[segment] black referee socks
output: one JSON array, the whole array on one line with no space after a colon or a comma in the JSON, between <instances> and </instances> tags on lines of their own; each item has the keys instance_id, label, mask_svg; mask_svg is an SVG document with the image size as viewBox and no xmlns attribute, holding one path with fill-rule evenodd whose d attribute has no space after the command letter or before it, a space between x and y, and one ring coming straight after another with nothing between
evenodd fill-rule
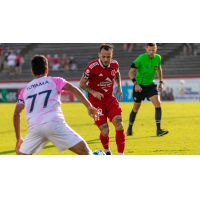
<instances>
[{"instance_id":1,"label":"black referee socks","mask_svg":"<svg viewBox=\"0 0 200 200\"><path fill-rule=\"evenodd\" d=\"M135 118L137 113L136 113L132 110L131 114L130 115L129 122L129 126L128 130L132 130L133 122L134 124Z\"/></svg>"},{"instance_id":2,"label":"black referee socks","mask_svg":"<svg viewBox=\"0 0 200 200\"><path fill-rule=\"evenodd\" d=\"M160 108L156 108L155 118L156 120L157 130L161 129L160 128L161 122L161 106Z\"/></svg>"}]
</instances>

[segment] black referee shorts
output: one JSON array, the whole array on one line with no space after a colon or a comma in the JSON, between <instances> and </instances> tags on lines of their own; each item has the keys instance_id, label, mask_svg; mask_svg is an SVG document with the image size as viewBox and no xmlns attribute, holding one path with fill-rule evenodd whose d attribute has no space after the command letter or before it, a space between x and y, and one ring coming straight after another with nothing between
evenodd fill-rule
<instances>
[{"instance_id":1,"label":"black referee shorts","mask_svg":"<svg viewBox=\"0 0 200 200\"><path fill-rule=\"evenodd\" d=\"M135 92L135 87L133 87L133 96L134 102L139 103L140 103L140 102L145 100L146 97L149 102L150 100L148 99L155 95L158 95L157 85L154 83L150 85L141 85L139 86L143 89L142 90L141 92Z\"/></svg>"}]
</instances>

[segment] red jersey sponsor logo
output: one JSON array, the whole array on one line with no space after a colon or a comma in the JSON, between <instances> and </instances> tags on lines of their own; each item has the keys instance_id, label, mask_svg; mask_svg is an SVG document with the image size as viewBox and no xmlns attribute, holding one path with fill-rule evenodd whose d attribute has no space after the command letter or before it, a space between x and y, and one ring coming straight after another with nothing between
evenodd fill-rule
<instances>
[{"instance_id":1,"label":"red jersey sponsor logo","mask_svg":"<svg viewBox=\"0 0 200 200\"><path fill-rule=\"evenodd\" d=\"M97 86L101 86L99 87L104 90L106 92L110 89L112 85L112 81L108 78L106 78L103 82L99 82L101 83Z\"/></svg>"}]
</instances>

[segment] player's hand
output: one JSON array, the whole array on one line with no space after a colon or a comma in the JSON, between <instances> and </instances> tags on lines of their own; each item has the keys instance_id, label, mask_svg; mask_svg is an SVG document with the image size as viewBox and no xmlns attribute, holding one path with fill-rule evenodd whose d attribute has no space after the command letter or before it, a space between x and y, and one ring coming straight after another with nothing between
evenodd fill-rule
<instances>
[{"instance_id":1,"label":"player's hand","mask_svg":"<svg viewBox=\"0 0 200 200\"><path fill-rule=\"evenodd\" d=\"M90 106L86 109L88 109L88 114L93 118L94 118L95 121L99 121L100 119L100 113L97 109L92 106Z\"/></svg>"},{"instance_id":2,"label":"player's hand","mask_svg":"<svg viewBox=\"0 0 200 200\"><path fill-rule=\"evenodd\" d=\"M123 96L122 89L118 87L116 91L116 97L119 93L118 100L120 99L120 102L122 100Z\"/></svg>"},{"instance_id":3,"label":"player's hand","mask_svg":"<svg viewBox=\"0 0 200 200\"><path fill-rule=\"evenodd\" d=\"M16 146L15 150L17 154L19 154L19 150L23 142L24 141L22 137L18 140L17 139Z\"/></svg>"},{"instance_id":4,"label":"player's hand","mask_svg":"<svg viewBox=\"0 0 200 200\"><path fill-rule=\"evenodd\" d=\"M159 92L162 91L163 87L163 85L164 84L160 83L158 89Z\"/></svg>"},{"instance_id":5,"label":"player's hand","mask_svg":"<svg viewBox=\"0 0 200 200\"><path fill-rule=\"evenodd\" d=\"M100 98L104 98L104 95L103 94L98 92L94 92L92 95L96 98L100 100L102 99Z\"/></svg>"},{"instance_id":6,"label":"player's hand","mask_svg":"<svg viewBox=\"0 0 200 200\"><path fill-rule=\"evenodd\" d=\"M142 89L138 83L136 86L135 84L135 92L141 92L142 90Z\"/></svg>"}]
</instances>

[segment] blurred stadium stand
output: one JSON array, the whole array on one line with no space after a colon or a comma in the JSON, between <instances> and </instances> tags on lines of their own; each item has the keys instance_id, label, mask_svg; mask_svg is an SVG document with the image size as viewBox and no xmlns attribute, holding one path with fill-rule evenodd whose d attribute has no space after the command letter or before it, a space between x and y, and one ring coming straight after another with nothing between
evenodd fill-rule
<instances>
[{"instance_id":1,"label":"blurred stadium stand","mask_svg":"<svg viewBox=\"0 0 200 200\"><path fill-rule=\"evenodd\" d=\"M31 68L30 59L36 54L40 54L44 55L51 54L52 58L57 53L61 59L63 54L66 54L68 58L73 55L76 60L79 71L63 71L62 69L58 71L50 71L48 76L57 76L65 78L81 78L82 74L89 62L93 59L97 59L100 45L100 43L38 43L4 43L4 47L8 46L15 51L19 49L21 50L25 60L22 70L22 76L11 76L1 73L0 80L29 80L34 79L30 72ZM183 43L164 43L158 50L158 54L162 55L162 64L163 72L165 76L182 75L200 75L200 55L194 56L183 56ZM123 78L127 78L131 63L141 54L146 52L139 47L135 47L131 53L122 50L123 43L113 43L114 47L114 57L119 63L120 67L120 71Z\"/></svg>"}]
</instances>

